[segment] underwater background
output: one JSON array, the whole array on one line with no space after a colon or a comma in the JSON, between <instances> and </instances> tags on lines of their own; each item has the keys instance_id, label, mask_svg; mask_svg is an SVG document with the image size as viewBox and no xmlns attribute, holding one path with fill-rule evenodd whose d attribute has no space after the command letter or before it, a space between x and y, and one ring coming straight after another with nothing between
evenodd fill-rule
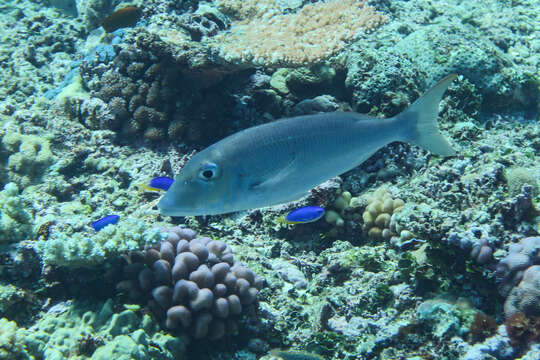
<instances>
[{"instance_id":1,"label":"underwater background","mask_svg":"<svg viewBox=\"0 0 540 360\"><path fill-rule=\"evenodd\" d=\"M0 11L0 359L286 359L540 359L540 3L536 0L439 1L195 0L3 0ZM438 125L458 154L445 158L399 141L384 147L360 166L315 188L307 198L288 204L218 216L176 217L161 216L155 205L164 191L148 185L156 177L174 177L194 153L239 130L289 116L349 110L387 118L402 112L436 82L451 73L458 74L441 101ZM321 206L326 213L319 221L291 224L283 219L288 213L303 206Z\"/></svg>"}]
</instances>

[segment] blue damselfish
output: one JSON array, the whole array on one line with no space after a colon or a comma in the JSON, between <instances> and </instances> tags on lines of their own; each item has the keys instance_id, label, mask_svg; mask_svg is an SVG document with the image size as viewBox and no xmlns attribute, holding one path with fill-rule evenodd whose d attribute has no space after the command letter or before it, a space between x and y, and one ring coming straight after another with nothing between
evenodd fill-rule
<instances>
[{"instance_id":1,"label":"blue damselfish","mask_svg":"<svg viewBox=\"0 0 540 360\"><path fill-rule=\"evenodd\" d=\"M98 220L93 222L90 224L95 231L99 231L108 225L118 223L120 216L118 215L108 215Z\"/></svg>"},{"instance_id":2,"label":"blue damselfish","mask_svg":"<svg viewBox=\"0 0 540 360\"><path fill-rule=\"evenodd\" d=\"M293 224L308 223L313 222L318 220L325 214L325 210L321 207L315 206L307 206L291 211L285 218L285 222L289 224Z\"/></svg>"},{"instance_id":3,"label":"blue damselfish","mask_svg":"<svg viewBox=\"0 0 540 360\"><path fill-rule=\"evenodd\" d=\"M155 177L157 178L152 179L148 185L149 188L167 191L173 182L175 180L169 177Z\"/></svg>"}]
</instances>

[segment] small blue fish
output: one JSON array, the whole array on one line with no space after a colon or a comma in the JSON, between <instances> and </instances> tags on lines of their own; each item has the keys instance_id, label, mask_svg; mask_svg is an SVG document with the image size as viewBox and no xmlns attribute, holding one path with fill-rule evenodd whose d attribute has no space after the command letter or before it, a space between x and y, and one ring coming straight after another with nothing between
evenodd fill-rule
<instances>
[{"instance_id":1,"label":"small blue fish","mask_svg":"<svg viewBox=\"0 0 540 360\"><path fill-rule=\"evenodd\" d=\"M315 206L307 206L291 211L285 218L285 222L289 224L293 224L308 223L314 222L318 220L325 214L325 210L321 207Z\"/></svg>"},{"instance_id":2,"label":"small blue fish","mask_svg":"<svg viewBox=\"0 0 540 360\"><path fill-rule=\"evenodd\" d=\"M167 191L174 181L175 180L169 177L155 177L157 178L152 179L148 185L148 187L161 190Z\"/></svg>"},{"instance_id":3,"label":"small blue fish","mask_svg":"<svg viewBox=\"0 0 540 360\"><path fill-rule=\"evenodd\" d=\"M139 188L140 191L147 192L158 192L167 191L174 181L175 180L169 177L157 177L153 179L147 184L139 184L135 185Z\"/></svg>"},{"instance_id":4,"label":"small blue fish","mask_svg":"<svg viewBox=\"0 0 540 360\"><path fill-rule=\"evenodd\" d=\"M95 231L99 231L105 227L110 224L114 224L118 223L120 216L118 215L108 215L96 221L90 223L90 224Z\"/></svg>"}]
</instances>

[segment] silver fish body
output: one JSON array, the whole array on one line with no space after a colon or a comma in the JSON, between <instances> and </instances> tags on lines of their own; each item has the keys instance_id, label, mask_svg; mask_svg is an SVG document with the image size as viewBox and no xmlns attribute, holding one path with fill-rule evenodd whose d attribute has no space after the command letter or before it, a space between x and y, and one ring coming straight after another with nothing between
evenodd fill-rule
<instances>
[{"instance_id":1,"label":"silver fish body","mask_svg":"<svg viewBox=\"0 0 540 360\"><path fill-rule=\"evenodd\" d=\"M158 207L163 215L178 216L213 215L269 206L296 200L307 194L310 189L331 178L354 168L362 163L380 148L394 141L411 142L440 155L453 155L454 151L446 140L437 130L436 121L440 99L455 75L450 75L438 83L405 111L392 118L382 119L351 112L339 112L293 117L249 128L234 134L212 145L193 156L177 176L173 184L160 201Z\"/></svg>"}]
</instances>

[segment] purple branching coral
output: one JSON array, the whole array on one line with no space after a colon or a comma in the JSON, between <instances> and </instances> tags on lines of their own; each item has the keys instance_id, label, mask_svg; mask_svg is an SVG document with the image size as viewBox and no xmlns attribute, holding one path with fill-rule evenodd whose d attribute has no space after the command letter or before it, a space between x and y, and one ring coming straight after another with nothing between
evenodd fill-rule
<instances>
[{"instance_id":1,"label":"purple branching coral","mask_svg":"<svg viewBox=\"0 0 540 360\"><path fill-rule=\"evenodd\" d=\"M157 246L140 252L132 252L129 257L129 262L124 268L124 280L117 284L118 290L127 292L133 300L147 299L148 305L155 315L170 329L184 329L196 339L207 338L213 340L234 334L238 329L237 321L248 307L256 303L258 291L262 288L263 281L249 269L239 262L235 261L230 247L222 241L203 237L196 237L196 233L190 229L175 227L168 231L168 239Z\"/></svg>"}]
</instances>

